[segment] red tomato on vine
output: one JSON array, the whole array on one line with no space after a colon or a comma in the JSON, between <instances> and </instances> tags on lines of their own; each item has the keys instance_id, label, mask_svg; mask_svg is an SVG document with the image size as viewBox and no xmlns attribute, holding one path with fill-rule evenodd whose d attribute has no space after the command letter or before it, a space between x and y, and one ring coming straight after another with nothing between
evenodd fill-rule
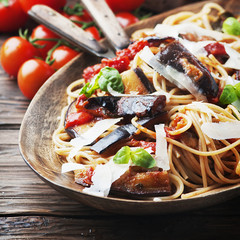
<instances>
[{"instance_id":1,"label":"red tomato on vine","mask_svg":"<svg viewBox=\"0 0 240 240\"><path fill-rule=\"evenodd\" d=\"M99 40L101 39L101 36L98 30L95 26L92 26L85 29L85 31L89 33L94 39Z\"/></svg>"},{"instance_id":2,"label":"red tomato on vine","mask_svg":"<svg viewBox=\"0 0 240 240\"><path fill-rule=\"evenodd\" d=\"M61 14L74 22L76 21L81 22L89 22L93 21L93 20L86 10L83 10L82 13L82 15L78 15L74 14L70 15L64 12L64 13Z\"/></svg>"},{"instance_id":3,"label":"red tomato on vine","mask_svg":"<svg viewBox=\"0 0 240 240\"><path fill-rule=\"evenodd\" d=\"M33 31L31 35L31 39L56 39L56 41L40 40L33 42L38 45L44 46L44 48L39 48L39 52L40 52L43 58L46 58L47 54L50 49L54 47L57 42L57 39L61 38L46 27L42 25L38 25L37 27L33 29Z\"/></svg>"},{"instance_id":4,"label":"red tomato on vine","mask_svg":"<svg viewBox=\"0 0 240 240\"><path fill-rule=\"evenodd\" d=\"M66 46L61 46L57 48L52 52L50 60L54 60L53 64L51 66L56 70L62 67L63 66L72 59L80 53Z\"/></svg>"},{"instance_id":5,"label":"red tomato on vine","mask_svg":"<svg viewBox=\"0 0 240 240\"><path fill-rule=\"evenodd\" d=\"M143 4L144 0L105 0L111 9L115 12L130 11L134 10L139 7Z\"/></svg>"},{"instance_id":6,"label":"red tomato on vine","mask_svg":"<svg viewBox=\"0 0 240 240\"><path fill-rule=\"evenodd\" d=\"M26 13L30 10L33 5L40 4L46 5L58 11L59 11L65 6L66 2L66 0L19 0L23 9Z\"/></svg>"},{"instance_id":7,"label":"red tomato on vine","mask_svg":"<svg viewBox=\"0 0 240 240\"><path fill-rule=\"evenodd\" d=\"M29 99L32 99L36 93L43 84L55 71L52 67L42 60L38 59L31 59L27 61L23 63L23 64L20 68L18 74L18 85L23 95Z\"/></svg>"},{"instance_id":8,"label":"red tomato on vine","mask_svg":"<svg viewBox=\"0 0 240 240\"><path fill-rule=\"evenodd\" d=\"M19 0L7 0L9 1L0 0L0 32L10 32L18 30L20 27L24 26L25 23L27 19L28 18L26 14L23 10L22 8Z\"/></svg>"},{"instance_id":9,"label":"red tomato on vine","mask_svg":"<svg viewBox=\"0 0 240 240\"><path fill-rule=\"evenodd\" d=\"M124 28L139 21L139 19L129 12L120 12L115 15L118 21L123 28Z\"/></svg>"},{"instance_id":10,"label":"red tomato on vine","mask_svg":"<svg viewBox=\"0 0 240 240\"><path fill-rule=\"evenodd\" d=\"M11 76L17 77L17 74L20 67L24 62L36 56L40 56L38 49L37 49L29 42L25 39L17 36L10 38L6 40L2 46L0 53L0 58L1 64L4 70Z\"/></svg>"}]
</instances>

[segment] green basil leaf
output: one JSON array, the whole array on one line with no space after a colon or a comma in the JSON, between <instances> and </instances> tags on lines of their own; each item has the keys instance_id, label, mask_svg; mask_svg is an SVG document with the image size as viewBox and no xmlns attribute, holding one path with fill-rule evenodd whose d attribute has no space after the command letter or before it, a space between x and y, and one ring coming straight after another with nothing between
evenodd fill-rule
<instances>
[{"instance_id":1,"label":"green basil leaf","mask_svg":"<svg viewBox=\"0 0 240 240\"><path fill-rule=\"evenodd\" d=\"M240 113L240 99L239 98L234 102L232 104ZM239 121L240 119L238 119L238 117L233 113L234 117L235 116Z\"/></svg>"},{"instance_id":2,"label":"green basil leaf","mask_svg":"<svg viewBox=\"0 0 240 240\"><path fill-rule=\"evenodd\" d=\"M235 90L238 97L240 98L240 83L236 83L238 84L234 85Z\"/></svg>"},{"instance_id":3,"label":"green basil leaf","mask_svg":"<svg viewBox=\"0 0 240 240\"><path fill-rule=\"evenodd\" d=\"M98 81L97 77L95 77L92 82L88 83L86 83L84 87L81 89L80 94L86 94L84 95L88 98L91 97L92 94L98 89L99 89Z\"/></svg>"},{"instance_id":4,"label":"green basil leaf","mask_svg":"<svg viewBox=\"0 0 240 240\"><path fill-rule=\"evenodd\" d=\"M237 94L235 90L234 86L230 85L226 85L224 88L219 100L220 102L221 103L225 105L226 104L231 104L231 103L236 101L238 98Z\"/></svg>"},{"instance_id":5,"label":"green basil leaf","mask_svg":"<svg viewBox=\"0 0 240 240\"><path fill-rule=\"evenodd\" d=\"M125 146L121 148L116 154L113 159L113 162L117 164L127 164L129 161L131 157L130 153L131 151L129 147L127 146Z\"/></svg>"},{"instance_id":6,"label":"green basil leaf","mask_svg":"<svg viewBox=\"0 0 240 240\"><path fill-rule=\"evenodd\" d=\"M240 35L240 23L237 19L233 17L230 17L226 19L223 23L223 28L222 26L223 32L224 32L231 35L236 35L236 36Z\"/></svg>"},{"instance_id":7,"label":"green basil leaf","mask_svg":"<svg viewBox=\"0 0 240 240\"><path fill-rule=\"evenodd\" d=\"M99 86L101 90L106 91L108 91L108 85L115 91L122 93L124 92L124 87L121 76L118 71L117 69L109 67L105 67L101 69L100 74L98 81Z\"/></svg>"},{"instance_id":8,"label":"green basil leaf","mask_svg":"<svg viewBox=\"0 0 240 240\"><path fill-rule=\"evenodd\" d=\"M124 87L121 76L118 71L114 68L109 67L105 67L100 70L100 71L94 78L90 83L88 83L81 89L80 94L85 94L85 96L89 98L96 90L100 88L100 89L104 91L108 91L108 86L109 86L115 91L122 93L124 92Z\"/></svg>"},{"instance_id":9,"label":"green basil leaf","mask_svg":"<svg viewBox=\"0 0 240 240\"><path fill-rule=\"evenodd\" d=\"M135 165L147 168L151 168L155 166L156 164L156 162L154 158L145 150L141 148L137 148L137 149L131 151L131 157L132 161Z\"/></svg>"}]
</instances>

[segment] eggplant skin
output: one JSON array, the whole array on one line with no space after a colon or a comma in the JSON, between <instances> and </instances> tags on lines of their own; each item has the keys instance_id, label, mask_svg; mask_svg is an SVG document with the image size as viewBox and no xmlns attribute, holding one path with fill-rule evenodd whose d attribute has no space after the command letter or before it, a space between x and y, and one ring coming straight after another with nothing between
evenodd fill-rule
<instances>
[{"instance_id":1,"label":"eggplant skin","mask_svg":"<svg viewBox=\"0 0 240 240\"><path fill-rule=\"evenodd\" d=\"M110 147L114 145L117 149L119 146L119 141L129 138L137 131L137 128L130 123L129 124L123 125L117 128L109 134L98 141L90 148L100 154L105 153L108 149L109 151ZM167 117L167 113L163 112L153 117L146 117L141 119L137 121L139 124L147 127L151 129L152 126L161 122L165 122Z\"/></svg>"},{"instance_id":2,"label":"eggplant skin","mask_svg":"<svg viewBox=\"0 0 240 240\"><path fill-rule=\"evenodd\" d=\"M198 88L199 92L200 92L208 98L210 99L216 97L218 93L218 86L208 70L198 59L183 46L179 41L175 40L168 43L161 50L161 51L156 54L157 59L165 66L170 66L179 72L183 73L189 77L194 85Z\"/></svg>"},{"instance_id":3,"label":"eggplant skin","mask_svg":"<svg viewBox=\"0 0 240 240\"><path fill-rule=\"evenodd\" d=\"M112 184L111 188L111 192L123 195L142 196L165 196L171 194L171 186L169 178L169 175L167 171L163 171L160 169L147 169L142 167L136 166L130 166L128 170L118 179L114 182Z\"/></svg>"},{"instance_id":4,"label":"eggplant skin","mask_svg":"<svg viewBox=\"0 0 240 240\"><path fill-rule=\"evenodd\" d=\"M171 37L168 37L160 38L157 36L150 36L143 39L147 40L151 47L158 47L162 44L171 43L169 42L175 41L175 38Z\"/></svg>"},{"instance_id":5,"label":"eggplant skin","mask_svg":"<svg viewBox=\"0 0 240 240\"><path fill-rule=\"evenodd\" d=\"M71 113L74 112L76 112L76 108L75 106L76 100L74 100L69 106L65 115L64 128L66 125L67 116ZM73 138L78 137L79 135L77 129L74 127L68 127L70 128L65 128L65 130L70 137Z\"/></svg>"},{"instance_id":6,"label":"eggplant skin","mask_svg":"<svg viewBox=\"0 0 240 240\"><path fill-rule=\"evenodd\" d=\"M85 110L92 114L96 117L104 118L113 117L123 117L125 121L123 122L128 123L129 117L137 116L141 118L148 117L154 117L160 113L160 114L164 112L164 108L166 104L166 96L162 95L158 96L148 95L140 95L135 97L117 97L109 96L97 97L89 98L85 106ZM77 137L81 135L81 131L85 127L82 125L76 125L76 126L65 128L66 132L73 138ZM65 116L65 121L64 125L66 126L67 116L72 113L77 112L76 106L76 99L69 106ZM123 126L127 126L128 124Z\"/></svg>"},{"instance_id":7,"label":"eggplant skin","mask_svg":"<svg viewBox=\"0 0 240 240\"><path fill-rule=\"evenodd\" d=\"M153 85L146 76L141 68L138 67L134 69L133 70L140 80L149 93L152 93L156 91L156 90Z\"/></svg>"},{"instance_id":8,"label":"eggplant skin","mask_svg":"<svg viewBox=\"0 0 240 240\"><path fill-rule=\"evenodd\" d=\"M137 116L138 117L153 116L158 113L163 112L163 110L166 105L166 96L162 95L158 96L148 95L141 95L137 96L121 97L108 96L89 98L88 103L84 106L88 110L93 110L95 111L90 111L93 115L98 116L121 117Z\"/></svg>"}]
</instances>

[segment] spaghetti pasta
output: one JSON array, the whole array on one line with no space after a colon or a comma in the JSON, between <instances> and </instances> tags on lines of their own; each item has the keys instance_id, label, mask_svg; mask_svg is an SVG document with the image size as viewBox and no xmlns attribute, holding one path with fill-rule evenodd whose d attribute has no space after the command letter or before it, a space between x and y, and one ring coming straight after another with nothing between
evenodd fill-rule
<instances>
[{"instance_id":1,"label":"spaghetti pasta","mask_svg":"<svg viewBox=\"0 0 240 240\"><path fill-rule=\"evenodd\" d=\"M240 114L236 107L230 104L226 106L219 105L216 100L210 98L205 102L199 102L194 95L189 93L186 89L180 89L165 76L141 58L138 51L131 61L127 71L139 68L157 91L152 95L166 95L166 105L164 109L167 113L167 118L164 122L165 126L168 157L170 166L169 175L169 180L173 187L169 196L157 196L153 201L195 197L209 192L224 185L240 183L240 157L239 153L240 135L238 139L233 139L229 136L219 140L211 138L201 130L203 123L216 123L227 122L232 123L240 121ZM144 141L143 148L149 149L150 143L155 146L157 136L154 130L138 122L139 117L133 116L130 122L137 130L133 135L134 143L131 139L127 138L122 141L107 154L100 154L91 149L91 145L83 146L72 158L69 153L75 148L71 142L72 137L66 131L65 125L67 112L72 102L78 99L81 90L87 80L79 79L68 86L67 91L68 98L67 102L68 106L63 109L60 118L59 126L53 134L53 139L56 153L64 158L64 161L78 163L87 167L75 171L75 182L79 183L79 179L88 179L87 183L91 184L90 168L92 174L100 165L109 164L118 150L121 146L139 147ZM193 24L205 30L213 32L213 22L226 11L219 5L215 3L206 3L199 13L187 12L182 12L168 17L163 21L162 25L173 26L183 24ZM227 66L213 53L208 54L201 50L196 56L198 60L211 74L220 91L229 83L229 79L236 82L236 75L240 69ZM221 39L214 39L214 35L204 35L186 31L178 33L181 44L188 47L191 43L206 42L205 46L216 42L235 50L239 55L240 37L218 32ZM132 41L139 42L142 38L159 36L155 29L142 29L132 35ZM123 123L117 123L110 127L95 140L99 141L113 132ZM79 128L82 133L87 131L99 120L95 118L91 123L84 123ZM192 74L194 78L198 73L192 64L184 65L185 73ZM91 97L109 96L110 93L97 89ZM156 56L163 47L161 42L158 47L149 45L150 50ZM155 151L151 150L150 154L155 158ZM136 93L141 96L143 87ZM129 78L130 88L134 85ZM136 94L135 88L129 90L131 96L131 90ZM128 73L124 72L126 78Z\"/></svg>"}]
</instances>

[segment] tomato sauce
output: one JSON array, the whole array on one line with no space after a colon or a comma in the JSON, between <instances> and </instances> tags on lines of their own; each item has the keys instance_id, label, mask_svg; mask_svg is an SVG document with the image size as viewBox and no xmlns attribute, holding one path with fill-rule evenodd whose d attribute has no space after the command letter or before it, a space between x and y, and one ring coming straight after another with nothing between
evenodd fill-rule
<instances>
[{"instance_id":1,"label":"tomato sauce","mask_svg":"<svg viewBox=\"0 0 240 240\"><path fill-rule=\"evenodd\" d=\"M133 59L138 52L142 50L145 46L149 46L149 44L147 40L140 40L135 42L130 45L129 46L128 48L121 50L117 51L116 54L119 58L120 56L122 57L124 56L129 58L129 60L133 60Z\"/></svg>"},{"instance_id":2,"label":"tomato sauce","mask_svg":"<svg viewBox=\"0 0 240 240\"><path fill-rule=\"evenodd\" d=\"M134 139L131 139L130 144L130 146L136 147L140 147L144 149L151 148L151 149L155 154L156 148L156 142L152 142L142 141L144 140L139 141Z\"/></svg>"},{"instance_id":3,"label":"tomato sauce","mask_svg":"<svg viewBox=\"0 0 240 240\"><path fill-rule=\"evenodd\" d=\"M88 168L86 172L86 176L83 178L83 182L89 185L93 184L92 183L92 181L91 181L94 171L95 170L91 167L89 168Z\"/></svg>"},{"instance_id":4,"label":"tomato sauce","mask_svg":"<svg viewBox=\"0 0 240 240\"><path fill-rule=\"evenodd\" d=\"M131 59L132 61L136 54L146 46L150 46L147 40L141 40L133 43L127 48L116 52L116 57L115 57L111 59L103 58L100 64L96 64L92 66L86 68L83 72L83 77L87 83L88 82L90 81L92 77L99 73L99 72L104 66L112 67L118 70L120 73L129 69L129 66Z\"/></svg>"}]
</instances>

